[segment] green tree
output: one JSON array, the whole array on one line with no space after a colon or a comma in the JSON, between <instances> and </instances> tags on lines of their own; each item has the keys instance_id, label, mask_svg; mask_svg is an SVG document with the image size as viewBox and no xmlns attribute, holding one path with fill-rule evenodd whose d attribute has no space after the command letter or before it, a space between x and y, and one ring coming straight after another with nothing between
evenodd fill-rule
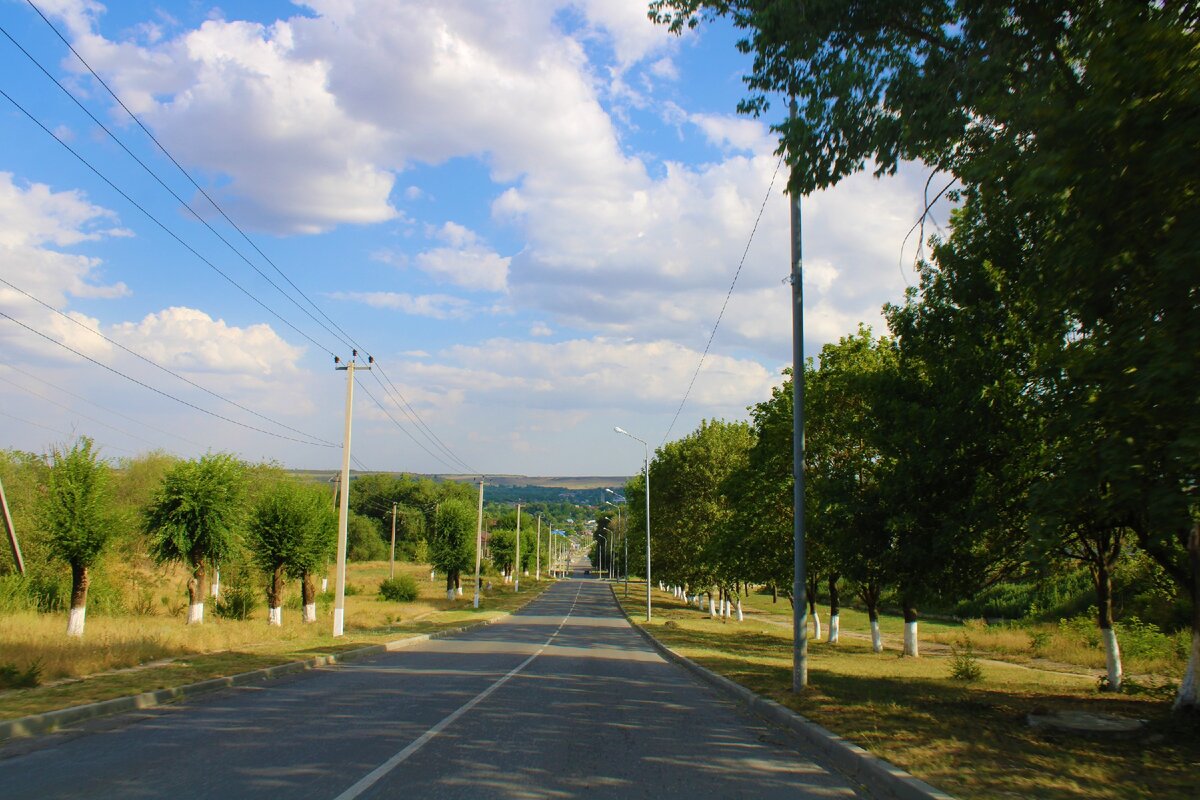
<instances>
[{"instance_id":1,"label":"green tree","mask_svg":"<svg viewBox=\"0 0 1200 800\"><path fill-rule=\"evenodd\" d=\"M434 568L446 574L447 600L453 600L461 587L461 573L473 567L475 552L475 540L477 517L476 509L469 503L458 500L450 500L441 503L434 532L431 541L431 562Z\"/></svg>"},{"instance_id":2,"label":"green tree","mask_svg":"<svg viewBox=\"0 0 1200 800\"><path fill-rule=\"evenodd\" d=\"M82 637L84 632L89 573L113 533L114 521L111 511L110 469L101 461L91 438L81 437L69 448L57 447L52 450L47 487L42 506L42 520L48 532L51 553L66 562L71 567L72 583L67 636Z\"/></svg>"},{"instance_id":3,"label":"green tree","mask_svg":"<svg viewBox=\"0 0 1200 800\"><path fill-rule=\"evenodd\" d=\"M737 46L755 57L741 111L764 113L771 91L797 96L801 115L776 126L792 168L791 190L802 192L831 184L873 162L879 173L893 171L901 159L917 159L949 174L983 203L1003 201L1012 207L1008 219L1038 221L1038 236L1015 240L1031 247L1021 268L1036 311L1025 326L1059 315L1069 331L1052 359L1080 402L1058 404L1046 422L1052 438L1083 428L1105 432L1086 455L1095 469L1057 472L1051 477L1058 495L1083 510L1100 492L1149 553L1191 598L1193 651L1176 706L1196 710L1200 648L1200 517L1196 494L1200 461L1200 412L1194 377L1200 370L1200 328L1195 322L1200 265L1193 237L1200 224L1200 127L1188 123L1200 110L1200 28L1193 3L1056 1L1033 3L949 0L903 6L878 0L851 4L824 2L657 0L651 15L677 30L723 15L747 33ZM1001 272L1015 264L977 262L972 274Z\"/></svg>"},{"instance_id":4,"label":"green tree","mask_svg":"<svg viewBox=\"0 0 1200 800\"><path fill-rule=\"evenodd\" d=\"M188 625L203 623L203 592L207 566L215 566L231 552L241 531L245 514L244 502L246 487L243 464L229 454L207 454L199 459L179 462L168 470L143 515L143 525L150 538L152 554L159 563L176 562L186 564L192 572L187 583L189 597Z\"/></svg>"},{"instance_id":5,"label":"green tree","mask_svg":"<svg viewBox=\"0 0 1200 800\"><path fill-rule=\"evenodd\" d=\"M389 552L388 543L384 541L382 525L375 518L352 511L347 516L347 559L351 561L372 561L387 560Z\"/></svg>"},{"instance_id":6,"label":"green tree","mask_svg":"<svg viewBox=\"0 0 1200 800\"><path fill-rule=\"evenodd\" d=\"M293 480L283 479L271 484L259 498L250 514L247 525L247 542L256 565L268 576L267 599L269 612L268 624L282 625L282 603L287 577L299 578L309 584L302 599L305 610L305 621L310 621L308 605L314 602L311 581L311 573L327 563L336 540L336 519L324 491L300 485Z\"/></svg>"},{"instance_id":7,"label":"green tree","mask_svg":"<svg viewBox=\"0 0 1200 800\"><path fill-rule=\"evenodd\" d=\"M516 538L516 531L512 529L498 528L491 531L489 537L489 550L492 564L502 575L505 583L509 582L515 562Z\"/></svg>"}]
</instances>

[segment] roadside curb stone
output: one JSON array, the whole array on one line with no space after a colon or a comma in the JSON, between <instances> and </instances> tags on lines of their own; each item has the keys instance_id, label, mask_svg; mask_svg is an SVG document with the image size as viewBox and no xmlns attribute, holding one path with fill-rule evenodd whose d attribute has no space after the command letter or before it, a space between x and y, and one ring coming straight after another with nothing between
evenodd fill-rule
<instances>
[{"instance_id":1,"label":"roadside curb stone","mask_svg":"<svg viewBox=\"0 0 1200 800\"><path fill-rule=\"evenodd\" d=\"M277 665L230 676L223 676L181 686L168 688L7 720L0 721L0 743L14 739L43 735L68 725L96 718L157 707L222 689L246 685L327 666L403 649L419 643L462 633L497 622L510 616L526 604L487 620L346 651Z\"/></svg>"},{"instance_id":2,"label":"roadside curb stone","mask_svg":"<svg viewBox=\"0 0 1200 800\"><path fill-rule=\"evenodd\" d=\"M765 698L727 678L711 671L669 648L641 626L634 622L616 597L615 589L611 588L623 615L652 647L669 660L680 665L769 722L791 730L817 749L825 759L843 774L865 786L873 795L898 800L956 800L954 796L936 788L771 699Z\"/></svg>"}]
</instances>

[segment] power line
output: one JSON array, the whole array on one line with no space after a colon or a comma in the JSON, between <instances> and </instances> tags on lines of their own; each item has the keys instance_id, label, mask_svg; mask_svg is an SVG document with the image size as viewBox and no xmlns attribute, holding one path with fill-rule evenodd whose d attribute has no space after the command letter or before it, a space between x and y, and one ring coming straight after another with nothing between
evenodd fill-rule
<instances>
[{"instance_id":1,"label":"power line","mask_svg":"<svg viewBox=\"0 0 1200 800\"><path fill-rule=\"evenodd\" d=\"M172 432L162 429L140 420L99 404L94 401L75 393L13 365L0 362L5 368L45 385L58 392L86 403L108 413L149 429L161 434L167 435L189 444L203 449L207 446Z\"/></svg>"},{"instance_id":2,"label":"power line","mask_svg":"<svg viewBox=\"0 0 1200 800\"><path fill-rule=\"evenodd\" d=\"M19 384L10 382L9 385L43 401L63 409L80 418L99 425L131 438L153 446L158 445L154 442L97 419L81 413L67 405L57 401L41 393Z\"/></svg>"},{"instance_id":3,"label":"power line","mask_svg":"<svg viewBox=\"0 0 1200 800\"><path fill-rule=\"evenodd\" d=\"M421 442L391 414L391 413L370 391L357 377L355 381L358 385L367 395L385 414L393 423L400 430L414 442L414 443L432 457L446 466L451 469L458 469L456 467L428 448Z\"/></svg>"},{"instance_id":4,"label":"power line","mask_svg":"<svg viewBox=\"0 0 1200 800\"><path fill-rule=\"evenodd\" d=\"M328 447L338 447L341 446L285 424L219 394L133 350L107 336L98 330L88 327L73 317L47 303L0 276L0 282L77 326L95 335L132 356L213 397L267 422L296 434L307 437L320 445Z\"/></svg>"},{"instance_id":5,"label":"power line","mask_svg":"<svg viewBox=\"0 0 1200 800\"><path fill-rule=\"evenodd\" d=\"M246 429L285 440L313 446L331 446L316 442L299 439L284 435L243 423L199 406L170 394L130 376L87 355L16 319L0 309L0 315L32 333L100 367L155 393L210 416Z\"/></svg>"},{"instance_id":6,"label":"power line","mask_svg":"<svg viewBox=\"0 0 1200 800\"><path fill-rule=\"evenodd\" d=\"M335 338L339 339L345 346L350 346L348 342L328 327L325 323L318 319L306 308L298 302L278 285L220 233L192 207L190 203L173 190L157 173L127 147L122 140L115 135L112 131L85 106L54 76L31 54L18 42L11 35L3 26L0 26L0 32L16 47L50 80L81 110L97 125L132 159L165 190L177 201L187 209L195 219L203 225L215 236L261 277L265 280L283 296L315 322L327 332ZM177 162L164 149L164 153L178 166ZM119 98L116 98L118 103L124 105ZM196 188L200 190L200 187L192 181ZM184 172L184 173L191 181L191 176ZM211 202L213 202L206 193L205 196ZM277 266L276 271L282 273ZM218 206L217 211L222 211ZM225 212L221 212L223 217ZM137 124L141 125L140 120ZM241 233L240 227L238 232ZM300 292L299 288L295 289ZM100 76L96 76L98 80ZM294 288L296 284L292 284ZM308 299L306 295L304 299ZM310 304L313 302L309 300ZM86 62L83 63L87 66ZM136 117L133 118L137 121ZM216 207L215 203L212 204Z\"/></svg>"},{"instance_id":7,"label":"power line","mask_svg":"<svg viewBox=\"0 0 1200 800\"><path fill-rule=\"evenodd\" d=\"M49 136L56 141L97 176L172 238L250 299L296 333L317 347L332 354L333 350L318 342L311 336L294 325L205 257L102 173L93 165L4 90L0 88L0 94Z\"/></svg>"},{"instance_id":8,"label":"power line","mask_svg":"<svg viewBox=\"0 0 1200 800\"><path fill-rule=\"evenodd\" d=\"M14 415L4 411L0 411L0 415L14 420L23 424L39 428L67 437L71 437L77 435L71 431L66 431ZM134 451L116 446L97 442L100 446L136 455Z\"/></svg>"},{"instance_id":9,"label":"power line","mask_svg":"<svg viewBox=\"0 0 1200 800\"><path fill-rule=\"evenodd\" d=\"M179 170L213 207L280 276L345 338L354 348L367 352L363 347L353 340L351 336L335 322L276 265L206 191L152 133L103 79L77 51L58 29L31 0L27 2L80 62L114 99L135 123L159 149ZM48 72L46 74L58 83Z\"/></svg>"},{"instance_id":10,"label":"power line","mask_svg":"<svg viewBox=\"0 0 1200 800\"><path fill-rule=\"evenodd\" d=\"M426 437L432 443L448 456L455 463L473 474L478 472L454 453L432 430L420 417L412 406L386 374L376 360L375 365L379 372L387 382L386 386L377 376L376 379L392 401ZM402 403L396 401L397 396ZM372 370L373 375L376 370Z\"/></svg>"},{"instance_id":11,"label":"power line","mask_svg":"<svg viewBox=\"0 0 1200 800\"><path fill-rule=\"evenodd\" d=\"M660 445L665 443L678 419L692 390L708 354L744 264L771 193L780 168L783 162L782 154L777 163L765 196L749 236L748 240L726 296L702 354L683 397L665 434Z\"/></svg>"}]
</instances>

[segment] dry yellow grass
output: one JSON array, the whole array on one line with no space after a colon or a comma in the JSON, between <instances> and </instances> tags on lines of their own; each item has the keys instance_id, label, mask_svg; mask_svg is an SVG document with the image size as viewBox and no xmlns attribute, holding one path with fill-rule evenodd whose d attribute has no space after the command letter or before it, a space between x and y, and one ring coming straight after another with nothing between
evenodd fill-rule
<instances>
[{"instance_id":1,"label":"dry yellow grass","mask_svg":"<svg viewBox=\"0 0 1200 800\"><path fill-rule=\"evenodd\" d=\"M295 596L285 607L282 626L267 626L265 608L260 607L249 620L223 620L206 608L205 624L187 626L182 615L89 616L82 641L65 636L66 615L23 612L0 615L0 661L23 671L36 664L40 670L42 686L0 692L0 718L9 718L253 669L300 658L408 636L489 618L524 604L549 583L523 582L520 596L500 584L484 593L480 610L472 608L473 582L464 581L464 598L451 602L445 599L444 576L431 583L427 566L397 563L395 570L416 576L421 595L412 603L388 602L377 596L378 584L388 573L387 562L350 564L346 583L359 591L346 596L346 636L332 637L332 611L329 602L318 603L318 622L304 625Z\"/></svg>"}]
</instances>

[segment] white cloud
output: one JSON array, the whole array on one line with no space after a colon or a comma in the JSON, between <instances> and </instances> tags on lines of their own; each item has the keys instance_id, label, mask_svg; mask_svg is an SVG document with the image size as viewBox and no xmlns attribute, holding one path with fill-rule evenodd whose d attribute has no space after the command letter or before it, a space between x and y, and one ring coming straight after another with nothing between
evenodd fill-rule
<instances>
[{"instance_id":1,"label":"white cloud","mask_svg":"<svg viewBox=\"0 0 1200 800\"><path fill-rule=\"evenodd\" d=\"M261 376L276 376L297 371L297 364L305 348L291 345L278 336L268 324L257 324L241 328L229 325L224 320L214 319L202 311L185 307L170 307L160 312L147 315L139 323L127 322L112 326L112 337L160 364L168 364L182 371Z\"/></svg>"},{"instance_id":2,"label":"white cloud","mask_svg":"<svg viewBox=\"0 0 1200 800\"><path fill-rule=\"evenodd\" d=\"M414 261L417 267L441 282L448 282L467 289L494 292L506 291L510 258L501 256L483 244L474 232L453 222L447 222L438 233L438 237L451 246L426 251L417 255Z\"/></svg>"},{"instance_id":3,"label":"white cloud","mask_svg":"<svg viewBox=\"0 0 1200 800\"><path fill-rule=\"evenodd\" d=\"M375 308L398 310L411 315L428 317L436 319L448 319L465 318L472 305L467 301L450 295L412 295L407 293L385 292L336 292L329 295L333 299L359 302Z\"/></svg>"},{"instance_id":4,"label":"white cloud","mask_svg":"<svg viewBox=\"0 0 1200 800\"><path fill-rule=\"evenodd\" d=\"M543 322L538 321L534 323L529 330L529 335L536 337L547 337L553 335L553 330Z\"/></svg>"}]
</instances>

